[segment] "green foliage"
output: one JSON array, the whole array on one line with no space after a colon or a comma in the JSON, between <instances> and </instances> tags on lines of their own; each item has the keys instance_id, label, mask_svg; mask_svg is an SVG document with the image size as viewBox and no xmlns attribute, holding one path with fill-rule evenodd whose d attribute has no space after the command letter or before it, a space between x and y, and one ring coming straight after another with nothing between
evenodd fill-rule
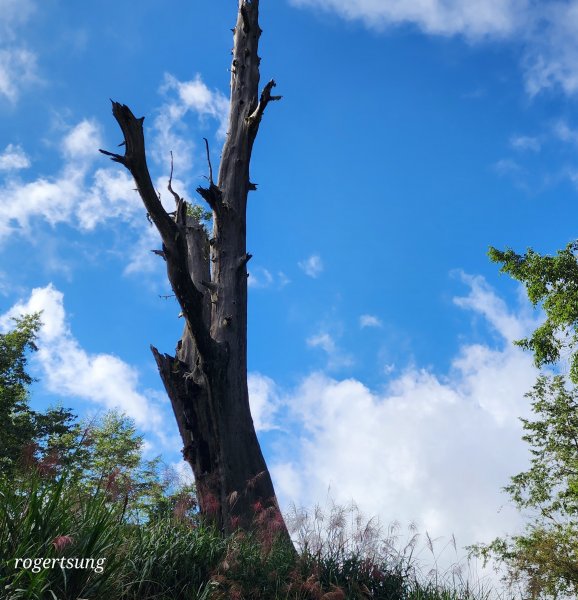
<instances>
[{"instance_id":1,"label":"green foliage","mask_svg":"<svg viewBox=\"0 0 578 600\"><path fill-rule=\"evenodd\" d=\"M456 600L485 597L470 593L467 588L418 581L411 563L413 545L408 555L384 556L367 551L377 543L389 548L389 540L379 542L376 529L369 523L348 540L342 510L331 510L326 531L314 524L309 530L302 519L298 538L302 545L298 555L291 544L277 537L279 515L255 505L255 518L262 526L259 535L238 531L227 538L203 523L198 514L193 486L180 484L169 471L162 472L160 459L143 460L143 439L130 419L115 411L82 423L68 410L56 407L39 414L28 406L28 388L32 381L26 370L27 352L35 349L34 340L40 324L37 314L17 321L14 331L0 337L0 400L9 417L0 423L0 446L5 455L0 468L0 595L7 600L76 600L82 598L113 598L121 600L183 600L256 599L335 600L371 598L378 600ZM22 559L55 560L50 566L38 568L36 573L22 564ZM89 568L68 568L67 559L95 560Z\"/></svg>"},{"instance_id":2,"label":"green foliage","mask_svg":"<svg viewBox=\"0 0 578 600\"><path fill-rule=\"evenodd\" d=\"M118 526L122 519L122 507L108 503L102 489L88 495L63 476L56 478L41 478L38 473L29 472L26 478L19 481L17 485L4 477L0 479L0 587L6 600L57 598L92 598L105 597L115 588L114 577L120 566L119 550L122 539ZM35 574L31 568L17 568L16 559L32 558L104 558L104 568L101 574L92 569L63 569L59 568L41 569Z\"/></svg>"},{"instance_id":3,"label":"green foliage","mask_svg":"<svg viewBox=\"0 0 578 600\"><path fill-rule=\"evenodd\" d=\"M226 553L213 576L215 587L213 600L247 599L280 600L402 600L469 600L489 598L489 590L485 590L479 581L471 583L458 577L463 565L455 565L444 574L421 573L415 553L419 537L414 528L409 529L411 537L408 542L400 541L397 524L390 526L385 534L375 519L365 520L355 505L344 507L332 503L324 510L318 507L311 511L293 509L287 516L287 522L298 549L297 554L284 540L269 536L266 531L248 533L239 531L229 538ZM431 541L428 537L428 547L436 559Z\"/></svg>"},{"instance_id":4,"label":"green foliage","mask_svg":"<svg viewBox=\"0 0 578 600\"><path fill-rule=\"evenodd\" d=\"M35 431L35 414L28 408L28 387L33 380L26 370L28 352L36 350L35 340L40 324L39 314L35 314L16 319L14 329L4 334L0 334L0 413L3 417L0 421L0 467L4 468L13 466L20 457L24 445L30 441Z\"/></svg>"},{"instance_id":5,"label":"green foliage","mask_svg":"<svg viewBox=\"0 0 578 600\"><path fill-rule=\"evenodd\" d=\"M473 550L486 559L495 557L506 565L508 579L512 582L522 582L526 587L530 598L553 597L578 593L578 449L578 390L574 387L568 388L563 377L559 376L550 377L540 376L533 389L527 396L531 399L535 420L522 419L525 434L522 438L530 445L532 458L529 469L512 477L511 482L505 489L519 509L530 509L534 515L524 534L508 538L498 538L488 545L478 545Z\"/></svg>"},{"instance_id":6,"label":"green foliage","mask_svg":"<svg viewBox=\"0 0 578 600\"><path fill-rule=\"evenodd\" d=\"M198 204L187 203L187 215L192 217L200 223L206 225L211 222L213 216L211 211L206 209L202 206Z\"/></svg>"},{"instance_id":7,"label":"green foliage","mask_svg":"<svg viewBox=\"0 0 578 600\"><path fill-rule=\"evenodd\" d=\"M575 518L578 514L578 390L574 387L567 389L562 376L549 377L540 376L531 392L526 395L532 400L532 410L539 417L533 421L522 419L525 434L522 439L530 445L532 457L530 469L513 477L510 485L505 488L519 508L538 508L543 516L552 519L563 517Z\"/></svg>"},{"instance_id":8,"label":"green foliage","mask_svg":"<svg viewBox=\"0 0 578 600\"><path fill-rule=\"evenodd\" d=\"M578 384L578 301L578 263L577 259L578 241L568 244L563 250L559 250L555 256L541 255L530 249L523 255L518 254L511 250L501 251L491 247L489 251L491 261L502 264L500 271L506 273L525 285L528 297L534 306L542 305L546 316L545 322L536 329L530 337L517 341L518 345L533 352L535 363L538 368L549 364L553 364L560 360L562 350L567 350L570 354L570 377L573 383Z\"/></svg>"},{"instance_id":9,"label":"green foliage","mask_svg":"<svg viewBox=\"0 0 578 600\"><path fill-rule=\"evenodd\" d=\"M201 526L195 527L188 521L166 515L144 526L133 526L126 533L124 552L125 558L122 575L123 598L134 600L150 598L193 599L198 591L207 588L213 570L223 556L226 545L224 539L214 529Z\"/></svg>"},{"instance_id":10,"label":"green foliage","mask_svg":"<svg viewBox=\"0 0 578 600\"><path fill-rule=\"evenodd\" d=\"M527 397L531 398L534 420L522 419L524 431L523 440L529 444L531 456L529 469L512 477L510 485L504 488L519 509L530 512L530 520L523 534L495 540L489 544L471 547L474 552L485 559L492 557L505 565L507 581L524 586L528 598L558 598L578 595L578 391L576 387L578 380L578 241L569 244L554 256L541 255L530 249L522 256L509 249L502 251L490 247L489 256L494 262L501 263L501 270L524 284L532 305L543 307L546 319L529 337L515 343L532 352L537 368L558 363L562 359L569 361L569 383L561 376L540 376Z\"/></svg>"},{"instance_id":11,"label":"green foliage","mask_svg":"<svg viewBox=\"0 0 578 600\"><path fill-rule=\"evenodd\" d=\"M14 473L23 462L34 460L54 461L63 450L58 441L62 436L69 435L74 427L73 422L75 418L70 410L61 407L51 408L43 412L33 411L29 405L29 387L34 380L27 371L28 354L36 349L35 340L41 324L40 315L37 313L14 320L14 329L4 334L0 334L0 413L3 417L0 421L0 472Z\"/></svg>"}]
</instances>

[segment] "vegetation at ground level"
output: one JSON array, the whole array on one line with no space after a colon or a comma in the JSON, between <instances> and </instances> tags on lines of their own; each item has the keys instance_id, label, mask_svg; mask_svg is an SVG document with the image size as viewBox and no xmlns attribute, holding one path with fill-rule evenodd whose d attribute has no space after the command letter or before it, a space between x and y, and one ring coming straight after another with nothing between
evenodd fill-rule
<instances>
[{"instance_id":1,"label":"vegetation at ground level","mask_svg":"<svg viewBox=\"0 0 578 600\"><path fill-rule=\"evenodd\" d=\"M33 379L26 370L29 352L34 351L41 316L31 315L15 320L13 330L0 335L0 541L0 597L5 600L151 599L287 599L320 600L362 599L391 600L412 599L567 598L578 594L578 532L575 521L578 510L578 392L574 384L562 375L542 375L528 395L536 418L522 421L531 454L530 469L513 477L506 489L517 506L533 515L524 533L472 548L479 557L496 559L505 569L506 579L518 593L501 593L463 575L457 565L445 572L433 571L422 573L416 551L419 537L414 530L400 545L396 528L383 532L374 521L364 521L355 507L316 510L311 514L295 510L285 517L299 552L280 539L266 503L253 503L254 531L237 530L225 537L200 515L193 485L185 485L158 459L143 459L143 440L130 419L114 411L84 422L62 406L41 412L30 409L28 392ZM575 314L564 312L559 289L578 287L566 250L560 267L548 260L544 283L539 278L540 261L532 254L532 270L524 271L523 257L507 255L518 277L533 289L531 300L544 303L554 337L547 339L549 348L560 338L560 349L566 344L574 359ZM100 559L101 569L68 567L74 559ZM51 568L34 568L22 559L52 560ZM564 326L567 336L561 339L556 332ZM536 362L543 364L543 356L536 350ZM426 540L435 559L431 539Z\"/></svg>"},{"instance_id":2,"label":"vegetation at ground level","mask_svg":"<svg viewBox=\"0 0 578 600\"><path fill-rule=\"evenodd\" d=\"M440 576L420 577L413 555L417 541L415 534L400 550L395 550L391 534L383 540L376 526L369 522L355 530L350 529L351 520L359 522L358 512L335 507L326 515L294 512L292 522L296 536L302 544L298 554L277 538L274 529L267 539L240 530L228 536L220 535L213 527L204 525L201 517L177 502L170 511L149 512L143 519L141 509L131 511L127 496L118 497L104 480L91 489L67 473L54 477L38 470L20 472L17 481L0 476L0 595L5 600L89 599L164 600L287 599L319 600L360 599L392 600L413 599L449 600L487 598L489 593L480 588L474 590L455 573ZM60 568L58 559L99 558L102 568ZM35 568L14 561L25 558L56 559L54 568ZM257 505L254 518L261 518Z\"/></svg>"}]
</instances>

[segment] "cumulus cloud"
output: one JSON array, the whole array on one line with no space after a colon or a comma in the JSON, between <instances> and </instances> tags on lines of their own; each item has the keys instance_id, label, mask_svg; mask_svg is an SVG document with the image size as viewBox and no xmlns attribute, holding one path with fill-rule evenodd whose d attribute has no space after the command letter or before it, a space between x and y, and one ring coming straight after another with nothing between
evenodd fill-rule
<instances>
[{"instance_id":1,"label":"cumulus cloud","mask_svg":"<svg viewBox=\"0 0 578 600\"><path fill-rule=\"evenodd\" d=\"M364 314L359 317L359 323L361 328L379 328L383 325L381 320L377 317L373 315L368 314Z\"/></svg>"},{"instance_id":2,"label":"cumulus cloud","mask_svg":"<svg viewBox=\"0 0 578 600\"><path fill-rule=\"evenodd\" d=\"M22 148L18 145L8 144L2 154L0 154L0 171L13 171L28 168L30 165L30 160Z\"/></svg>"},{"instance_id":3,"label":"cumulus cloud","mask_svg":"<svg viewBox=\"0 0 578 600\"><path fill-rule=\"evenodd\" d=\"M527 450L523 441L519 416L529 416L530 408L524 394L531 388L536 376L531 357L511 344L510 340L525 335L534 324L525 308L516 313L510 310L481 277L462 275L469 292L455 301L455 305L484 319L498 336L495 345L465 344L458 351L447 374L442 375L419 367L407 368L381 389L371 389L355 378L338 379L321 372L308 374L294 390L276 390L275 423L289 436L273 457L272 472L283 504L313 505L325 498L329 487L335 501L345 504L354 499L366 514L379 516L382 522L416 522L421 531L427 530L432 537L456 535L459 546L482 541L513 531L521 524L521 517L510 506L501 489L512 475L527 467ZM319 335L314 342L328 350L335 349L330 337Z\"/></svg>"},{"instance_id":4,"label":"cumulus cloud","mask_svg":"<svg viewBox=\"0 0 578 600\"><path fill-rule=\"evenodd\" d=\"M83 119L65 132L57 145L62 161L60 170L53 176L38 176L28 180L16 172L31 165L29 158L20 146L9 144L0 156L0 169L8 174L0 189L3 201L0 207L0 242L15 233L29 234L35 221L40 219L52 226L66 224L82 231L89 231L106 222L119 221L128 224L133 237L138 226L143 226L135 241L131 244L125 274L155 272L155 258L149 250L158 246L158 237L144 226L144 221L136 217L145 213L129 172L117 166L97 167L95 162L100 156L97 150L104 146L100 125L95 119ZM217 119L221 132L227 121L228 101L220 92L209 90L199 76L190 81L182 82L167 74L161 89L165 99L153 124L151 147L157 150L152 155L163 167L168 168L170 149L175 156L175 168L186 176L192 164L193 146L186 136L185 116L194 113L201 119L210 118ZM160 198L168 210L174 210L173 198L167 193ZM155 180L157 189L166 189L168 177L167 173ZM188 183L175 177L172 185L182 194ZM0 95L2 91L1 48L0 50ZM287 279L279 273L279 288Z\"/></svg>"},{"instance_id":5,"label":"cumulus cloud","mask_svg":"<svg viewBox=\"0 0 578 600\"><path fill-rule=\"evenodd\" d=\"M16 232L27 234L34 219L41 219L53 226L63 222L84 230L92 230L98 225L110 219L131 220L137 211L142 211L139 198L134 191L134 183L125 171L114 167L93 169L93 160L98 157L97 148L102 145L98 126L94 121L83 120L67 132L61 141L60 148L63 164L59 173L53 177L40 177L27 181L13 175L0 188L3 201L0 207L0 240Z\"/></svg>"},{"instance_id":6,"label":"cumulus cloud","mask_svg":"<svg viewBox=\"0 0 578 600\"><path fill-rule=\"evenodd\" d=\"M323 261L319 255L312 255L305 260L298 262L299 268L304 271L306 275L313 278L317 278L321 274L324 269Z\"/></svg>"},{"instance_id":7,"label":"cumulus cloud","mask_svg":"<svg viewBox=\"0 0 578 600\"><path fill-rule=\"evenodd\" d=\"M530 95L535 95L545 89L554 88L561 89L564 93L572 95L578 92L578 40L575 34L578 23L578 2L571 0L567 2L536 3L530 16L535 20L535 25L528 37L526 56L525 60L526 86Z\"/></svg>"},{"instance_id":8,"label":"cumulus cloud","mask_svg":"<svg viewBox=\"0 0 578 600\"><path fill-rule=\"evenodd\" d=\"M279 398L276 384L272 379L259 373L253 372L248 375L248 387L251 412L255 428L257 432L266 431L278 428L274 421L275 414L279 408Z\"/></svg>"},{"instance_id":9,"label":"cumulus cloud","mask_svg":"<svg viewBox=\"0 0 578 600\"><path fill-rule=\"evenodd\" d=\"M92 160L99 156L97 152L99 148L103 146L99 125L94 120L84 119L71 129L64 137L62 141L61 148L63 156L68 159L75 160L83 159Z\"/></svg>"},{"instance_id":10,"label":"cumulus cloud","mask_svg":"<svg viewBox=\"0 0 578 600\"><path fill-rule=\"evenodd\" d=\"M164 81L160 88L161 94L165 97L165 101L159 110L153 124L153 131L155 138L155 142L151 156L158 163L162 165L168 165L171 150L173 154L175 172L179 174L186 173L193 164L193 153L195 146L185 134L187 130L184 119L189 114L196 114L202 121L210 118L215 120L219 123L218 136L224 138L227 128L228 121L229 101L219 90L210 90L197 74L194 79L187 81L180 81L170 74L165 74Z\"/></svg>"},{"instance_id":11,"label":"cumulus cloud","mask_svg":"<svg viewBox=\"0 0 578 600\"><path fill-rule=\"evenodd\" d=\"M38 351L34 356L42 372L42 381L47 390L59 396L77 398L91 402L106 409L118 409L124 412L130 417L144 430L159 433L163 420L161 410L152 398L157 394L147 394L139 390L138 372L133 367L114 355L105 353L91 354L84 350L71 331L65 311L63 294L52 285L33 289L28 299L16 304L0 317L0 329L6 330L12 326L12 318L25 314L42 311L42 325L37 341Z\"/></svg>"}]
</instances>

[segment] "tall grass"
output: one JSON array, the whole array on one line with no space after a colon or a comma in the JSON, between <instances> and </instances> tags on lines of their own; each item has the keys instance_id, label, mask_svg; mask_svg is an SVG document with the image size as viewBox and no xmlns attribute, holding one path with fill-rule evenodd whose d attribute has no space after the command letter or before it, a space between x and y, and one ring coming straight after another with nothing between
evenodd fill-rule
<instances>
[{"instance_id":1,"label":"tall grass","mask_svg":"<svg viewBox=\"0 0 578 600\"><path fill-rule=\"evenodd\" d=\"M192 523L171 517L166 517L144 524L127 526L125 530L126 538L123 548L124 560L120 583L122 598L138 600L145 598L192 599L202 595L210 580L212 572L225 553L226 541L212 527L194 526Z\"/></svg>"},{"instance_id":2,"label":"tall grass","mask_svg":"<svg viewBox=\"0 0 578 600\"><path fill-rule=\"evenodd\" d=\"M122 565L119 549L122 543L120 524L123 517L122 506L108 503L105 494L97 488L93 494L87 494L62 476L56 479L46 479L32 473L16 482L0 477L0 584L1 596L7 600L57 598L104 598L116 589L115 577ZM62 569L58 566L50 569L41 569L35 574L32 569L16 568L16 559L37 558L57 559L78 558L105 558L103 573L97 573L92 569Z\"/></svg>"},{"instance_id":3,"label":"tall grass","mask_svg":"<svg viewBox=\"0 0 578 600\"><path fill-rule=\"evenodd\" d=\"M65 476L44 478L37 474L30 474L14 482L0 477L0 598L7 600L68 600L91 599L116 600L347 600L486 600L491 594L481 583L465 578L460 564L444 572L423 570L420 561L420 538L414 528L409 529L404 539L396 525L383 530L376 520L364 520L356 506L342 507L332 504L329 508L310 511L293 509L286 518L298 551L282 540L241 531L225 537L195 518L178 511L142 522L135 521L123 498L112 501L106 490L98 487L90 493ZM102 574L90 569L62 569L58 566L34 573L29 569L15 568L15 558L106 558ZM426 537L424 548L435 556L433 541Z\"/></svg>"}]
</instances>

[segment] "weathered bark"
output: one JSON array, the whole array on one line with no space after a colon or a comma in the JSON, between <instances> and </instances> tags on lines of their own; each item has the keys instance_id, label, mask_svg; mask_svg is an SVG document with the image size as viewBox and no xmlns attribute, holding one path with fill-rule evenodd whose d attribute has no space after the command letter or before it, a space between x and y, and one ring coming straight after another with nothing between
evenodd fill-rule
<instances>
[{"instance_id":1,"label":"weathered bark","mask_svg":"<svg viewBox=\"0 0 578 600\"><path fill-rule=\"evenodd\" d=\"M127 168L133 176L146 209L162 238L162 255L166 262L168 278L185 318L185 328L174 357L152 350L174 411L183 444L183 457L193 468L201 510L227 532L239 527L250 529L263 527L288 535L278 507L272 482L258 442L250 412L247 384L247 262L251 258L246 249L246 209L248 192L255 188L249 177L249 166L253 146L266 105L279 97L270 95L275 81L270 81L259 96L259 69L258 44L261 31L258 21L259 0L239 0L231 73L231 96L229 130L223 149L217 183L212 180L212 167L208 186L197 190L213 210L213 231L210 241L204 228L193 218L187 215L187 203L169 188L177 200L174 218L165 211L152 184L146 161L142 118L137 120L127 106L113 102L113 113L124 134L125 155L103 152Z\"/></svg>"}]
</instances>

